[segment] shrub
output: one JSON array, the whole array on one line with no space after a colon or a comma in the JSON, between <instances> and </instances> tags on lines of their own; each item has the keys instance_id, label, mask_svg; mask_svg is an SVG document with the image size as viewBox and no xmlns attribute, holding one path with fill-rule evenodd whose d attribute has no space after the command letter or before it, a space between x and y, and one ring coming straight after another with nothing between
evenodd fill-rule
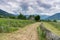
<instances>
[{"instance_id":1,"label":"shrub","mask_svg":"<svg viewBox=\"0 0 60 40\"><path fill-rule=\"evenodd\" d=\"M46 40L46 36L45 32L43 32L40 28L40 27L37 28L39 39L40 40Z\"/></svg>"},{"instance_id":2,"label":"shrub","mask_svg":"<svg viewBox=\"0 0 60 40\"><path fill-rule=\"evenodd\" d=\"M57 20L53 20L53 22L57 22Z\"/></svg>"},{"instance_id":3,"label":"shrub","mask_svg":"<svg viewBox=\"0 0 60 40\"><path fill-rule=\"evenodd\" d=\"M26 15L25 17L24 15L20 13L20 16L19 14L18 19L26 19Z\"/></svg>"},{"instance_id":4,"label":"shrub","mask_svg":"<svg viewBox=\"0 0 60 40\"><path fill-rule=\"evenodd\" d=\"M38 14L36 17L35 15L35 20L38 21L40 20L40 16Z\"/></svg>"}]
</instances>

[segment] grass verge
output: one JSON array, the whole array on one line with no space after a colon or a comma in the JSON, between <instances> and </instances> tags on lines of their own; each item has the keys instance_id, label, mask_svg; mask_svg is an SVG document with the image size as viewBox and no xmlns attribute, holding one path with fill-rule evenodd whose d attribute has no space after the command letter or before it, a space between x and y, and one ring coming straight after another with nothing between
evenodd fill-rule
<instances>
[{"instance_id":1,"label":"grass verge","mask_svg":"<svg viewBox=\"0 0 60 40\"><path fill-rule=\"evenodd\" d=\"M40 40L47 40L45 38L45 34L40 28L40 27L37 28L39 39Z\"/></svg>"},{"instance_id":2,"label":"grass verge","mask_svg":"<svg viewBox=\"0 0 60 40\"><path fill-rule=\"evenodd\" d=\"M60 22L47 22L52 25L60 31Z\"/></svg>"},{"instance_id":3,"label":"grass verge","mask_svg":"<svg viewBox=\"0 0 60 40\"><path fill-rule=\"evenodd\" d=\"M43 22L45 28L49 30L53 33L59 36L60 36L60 30L53 25L48 22Z\"/></svg>"},{"instance_id":4,"label":"grass verge","mask_svg":"<svg viewBox=\"0 0 60 40\"><path fill-rule=\"evenodd\" d=\"M34 23L34 21L27 20L23 20L13 19L8 19L0 18L0 33L7 33L15 31L19 29L19 28L23 28L25 26L29 24Z\"/></svg>"}]
</instances>

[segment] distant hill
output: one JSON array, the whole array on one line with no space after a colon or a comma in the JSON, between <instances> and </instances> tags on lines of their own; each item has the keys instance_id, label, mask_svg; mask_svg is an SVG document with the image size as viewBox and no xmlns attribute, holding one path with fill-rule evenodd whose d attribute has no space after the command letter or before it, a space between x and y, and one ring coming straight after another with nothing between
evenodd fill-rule
<instances>
[{"instance_id":1,"label":"distant hill","mask_svg":"<svg viewBox=\"0 0 60 40\"><path fill-rule=\"evenodd\" d=\"M0 16L7 17L16 16L5 11L0 9Z\"/></svg>"},{"instance_id":2,"label":"distant hill","mask_svg":"<svg viewBox=\"0 0 60 40\"><path fill-rule=\"evenodd\" d=\"M47 19L54 20L60 20L60 13L57 13L53 15L47 18Z\"/></svg>"}]
</instances>

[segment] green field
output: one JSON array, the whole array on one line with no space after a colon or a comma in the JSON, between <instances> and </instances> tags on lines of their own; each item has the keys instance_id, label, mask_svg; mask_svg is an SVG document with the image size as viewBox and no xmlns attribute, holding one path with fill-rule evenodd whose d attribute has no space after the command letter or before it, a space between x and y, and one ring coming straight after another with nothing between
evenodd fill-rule
<instances>
[{"instance_id":1,"label":"green field","mask_svg":"<svg viewBox=\"0 0 60 40\"><path fill-rule=\"evenodd\" d=\"M58 36L60 36L60 22L42 22L44 27L49 30L53 33L57 35ZM42 32L39 26L37 29L39 35L37 36L39 36L39 40L46 40L45 35L43 31Z\"/></svg>"},{"instance_id":2,"label":"green field","mask_svg":"<svg viewBox=\"0 0 60 40\"><path fill-rule=\"evenodd\" d=\"M49 22L49 23L59 30L60 30L60 22Z\"/></svg>"},{"instance_id":3,"label":"green field","mask_svg":"<svg viewBox=\"0 0 60 40\"><path fill-rule=\"evenodd\" d=\"M2 33L11 32L18 30L18 28L22 28L27 25L33 23L34 23L34 21L24 20L12 19L8 19L0 18L0 33L4 32Z\"/></svg>"},{"instance_id":4,"label":"green field","mask_svg":"<svg viewBox=\"0 0 60 40\"><path fill-rule=\"evenodd\" d=\"M60 23L58 22L43 22L45 28L46 28L52 32L53 33L59 36L60 36Z\"/></svg>"}]
</instances>

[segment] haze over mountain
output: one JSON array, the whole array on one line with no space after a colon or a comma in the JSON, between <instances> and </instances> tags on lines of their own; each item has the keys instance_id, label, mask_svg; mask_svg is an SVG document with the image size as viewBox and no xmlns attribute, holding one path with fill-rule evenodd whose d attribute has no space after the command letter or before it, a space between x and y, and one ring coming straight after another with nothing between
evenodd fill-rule
<instances>
[{"instance_id":1,"label":"haze over mountain","mask_svg":"<svg viewBox=\"0 0 60 40\"><path fill-rule=\"evenodd\" d=\"M47 19L54 20L60 20L60 13L57 13L53 15L47 18Z\"/></svg>"},{"instance_id":2,"label":"haze over mountain","mask_svg":"<svg viewBox=\"0 0 60 40\"><path fill-rule=\"evenodd\" d=\"M44 20L49 17L49 15L39 15L42 17L40 18Z\"/></svg>"}]
</instances>

